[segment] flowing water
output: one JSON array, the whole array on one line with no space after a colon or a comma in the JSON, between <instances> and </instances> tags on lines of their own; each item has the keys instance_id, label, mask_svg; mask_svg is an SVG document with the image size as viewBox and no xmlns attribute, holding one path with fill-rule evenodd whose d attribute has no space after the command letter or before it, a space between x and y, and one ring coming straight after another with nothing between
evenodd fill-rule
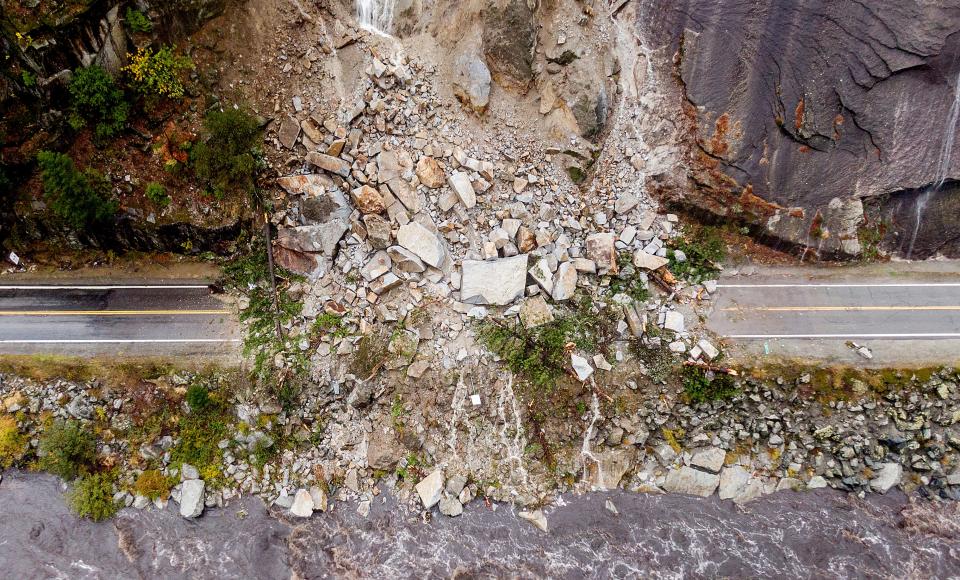
<instances>
[{"instance_id":1,"label":"flowing water","mask_svg":"<svg viewBox=\"0 0 960 580\"><path fill-rule=\"evenodd\" d=\"M357 21L365 28L385 34L390 34L392 30L393 21L397 0L356 0Z\"/></svg>"},{"instance_id":2,"label":"flowing water","mask_svg":"<svg viewBox=\"0 0 960 580\"><path fill-rule=\"evenodd\" d=\"M719 500L609 492L562 498L557 506L546 509L550 532L544 534L515 515L509 506L472 502L460 518L437 517L429 523L384 495L374 499L368 518L360 517L352 504L336 503L333 512L291 522L281 513L272 513L250 498L190 521L179 518L172 504L165 512L125 510L112 522L96 523L74 518L64 506L56 478L8 471L0 485L0 563L7 578L411 578L446 577L659 578L772 577L801 578L944 578L960 576L960 515L957 504L936 504L893 493L860 500L854 496L826 490L806 493L783 492L741 507ZM615 507L617 514L604 507L608 501Z\"/></svg>"},{"instance_id":3,"label":"flowing water","mask_svg":"<svg viewBox=\"0 0 960 580\"><path fill-rule=\"evenodd\" d=\"M923 215L930 200L945 183L949 173L958 122L960 118L960 74L959 72L954 88L954 99L947 118L944 138L942 142L934 179L931 185L922 193L918 196L915 208L915 223L911 240L907 254L907 258L911 258L913 253L915 243L922 223Z\"/></svg>"}]
</instances>

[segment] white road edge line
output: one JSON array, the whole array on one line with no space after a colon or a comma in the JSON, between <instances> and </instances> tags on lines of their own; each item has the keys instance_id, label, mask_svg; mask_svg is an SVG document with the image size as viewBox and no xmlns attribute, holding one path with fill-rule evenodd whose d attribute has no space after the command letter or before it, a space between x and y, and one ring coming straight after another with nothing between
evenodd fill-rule
<instances>
[{"instance_id":1,"label":"white road edge line","mask_svg":"<svg viewBox=\"0 0 960 580\"><path fill-rule=\"evenodd\" d=\"M160 343L235 343L240 342L240 339L24 339L20 340L0 340L0 344L137 344Z\"/></svg>"},{"instance_id":2,"label":"white road edge line","mask_svg":"<svg viewBox=\"0 0 960 580\"><path fill-rule=\"evenodd\" d=\"M209 289L209 285L0 285L0 290L103 290L126 289Z\"/></svg>"},{"instance_id":3,"label":"white road edge line","mask_svg":"<svg viewBox=\"0 0 960 580\"><path fill-rule=\"evenodd\" d=\"M840 334L793 334L795 335L783 334L775 335L771 334L749 335L725 335L726 338L737 339L777 339L822 338L892 338L960 338L960 333L908 333L872 334L850 333L844 333Z\"/></svg>"},{"instance_id":4,"label":"white road edge line","mask_svg":"<svg viewBox=\"0 0 960 580\"><path fill-rule=\"evenodd\" d=\"M896 287L904 288L913 287L960 287L960 283L895 283L883 284L878 284L718 284L716 288L842 288L846 287L855 288Z\"/></svg>"}]
</instances>

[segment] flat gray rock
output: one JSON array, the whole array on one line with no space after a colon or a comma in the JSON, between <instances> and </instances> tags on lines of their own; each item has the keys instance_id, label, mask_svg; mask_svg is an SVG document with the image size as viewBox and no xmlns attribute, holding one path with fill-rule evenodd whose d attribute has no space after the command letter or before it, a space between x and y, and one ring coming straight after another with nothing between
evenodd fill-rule
<instances>
[{"instance_id":1,"label":"flat gray rock","mask_svg":"<svg viewBox=\"0 0 960 580\"><path fill-rule=\"evenodd\" d=\"M504 305L512 303L523 295L526 280L528 259L526 254L490 261L465 260L462 265L461 301L471 304Z\"/></svg>"}]
</instances>

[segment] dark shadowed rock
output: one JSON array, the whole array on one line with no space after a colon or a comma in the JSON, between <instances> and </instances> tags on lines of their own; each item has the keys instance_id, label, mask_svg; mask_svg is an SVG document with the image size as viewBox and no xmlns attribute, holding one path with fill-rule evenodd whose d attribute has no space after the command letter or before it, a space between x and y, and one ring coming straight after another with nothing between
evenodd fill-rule
<instances>
[{"instance_id":1,"label":"dark shadowed rock","mask_svg":"<svg viewBox=\"0 0 960 580\"><path fill-rule=\"evenodd\" d=\"M525 93L533 76L533 52L536 39L536 24L534 14L526 0L496 0L491 2L484 16L483 47L489 69L495 81L502 86L510 87Z\"/></svg>"}]
</instances>

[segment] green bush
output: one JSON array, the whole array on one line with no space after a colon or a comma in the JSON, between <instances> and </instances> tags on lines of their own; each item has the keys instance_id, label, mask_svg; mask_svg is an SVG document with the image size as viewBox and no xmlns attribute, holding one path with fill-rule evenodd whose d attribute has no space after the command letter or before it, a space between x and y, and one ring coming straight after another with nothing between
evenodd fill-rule
<instances>
[{"instance_id":1,"label":"green bush","mask_svg":"<svg viewBox=\"0 0 960 580\"><path fill-rule=\"evenodd\" d=\"M142 95L149 97L166 97L176 99L184 97L185 89L181 77L183 72L193 67L191 60L186 57L176 55L172 46L163 46L155 52L148 48L140 48L136 54L132 56L130 64L123 69L131 75L131 85L137 89Z\"/></svg>"},{"instance_id":2,"label":"green bush","mask_svg":"<svg viewBox=\"0 0 960 580\"><path fill-rule=\"evenodd\" d=\"M89 123L93 124L96 138L102 140L115 136L123 130L127 122L129 111L129 105L126 101L123 92L117 85L113 78L101 66L93 65L75 71L69 87L71 99L70 125L77 131Z\"/></svg>"},{"instance_id":3,"label":"green bush","mask_svg":"<svg viewBox=\"0 0 960 580\"><path fill-rule=\"evenodd\" d=\"M170 204L171 200L164 187L159 183L155 182L151 182L146 185L145 192L146 197L154 203L161 207L164 207Z\"/></svg>"},{"instance_id":4,"label":"green bush","mask_svg":"<svg viewBox=\"0 0 960 580\"><path fill-rule=\"evenodd\" d=\"M5 469L10 467L22 458L28 447L28 438L20 433L16 421L13 416L8 415L4 415L0 417L0 469Z\"/></svg>"},{"instance_id":5,"label":"green bush","mask_svg":"<svg viewBox=\"0 0 960 580\"><path fill-rule=\"evenodd\" d=\"M201 413L207 410L213 403L210 398L208 389L202 385L193 385L188 388L186 395L186 400L191 410L191 411Z\"/></svg>"},{"instance_id":6,"label":"green bush","mask_svg":"<svg viewBox=\"0 0 960 580\"><path fill-rule=\"evenodd\" d=\"M115 515L119 508L118 504L113 500L113 490L114 478L109 474L86 475L77 481L67 495L67 503L77 515L97 521L105 520Z\"/></svg>"},{"instance_id":7,"label":"green bush","mask_svg":"<svg viewBox=\"0 0 960 580\"><path fill-rule=\"evenodd\" d=\"M697 367L684 367L683 383L685 396L691 403L700 403L728 399L733 397L739 392L732 376L722 373L716 373Z\"/></svg>"},{"instance_id":8,"label":"green bush","mask_svg":"<svg viewBox=\"0 0 960 580\"><path fill-rule=\"evenodd\" d=\"M103 223L113 217L117 210L117 203L110 199L110 183L100 174L94 170L78 171L69 157L60 153L42 151L36 156L42 173L45 196L49 202L54 213L66 221L77 230L83 230L95 225Z\"/></svg>"},{"instance_id":9,"label":"green bush","mask_svg":"<svg viewBox=\"0 0 960 580\"><path fill-rule=\"evenodd\" d=\"M132 7L128 7L126 12L125 19L127 25L132 32L137 33L149 33L152 29L152 22L144 13L134 9Z\"/></svg>"},{"instance_id":10,"label":"green bush","mask_svg":"<svg viewBox=\"0 0 960 580\"><path fill-rule=\"evenodd\" d=\"M694 283L698 283L716 276L720 272L719 267L726 256L726 246L720 234L719 228L708 226L688 226L683 229L681 237L675 238L670 241L667 256L670 262L668 267L673 274L686 279ZM676 253L679 249L685 254L686 259L681 262L676 259Z\"/></svg>"},{"instance_id":11,"label":"green bush","mask_svg":"<svg viewBox=\"0 0 960 580\"><path fill-rule=\"evenodd\" d=\"M192 147L191 158L197 176L204 181L208 189L217 197L222 197L231 192L250 194L254 192L256 174L258 167L258 146L260 139L260 128L256 118L240 110L229 108L222 111L213 111L203 120L206 138Z\"/></svg>"},{"instance_id":12,"label":"green bush","mask_svg":"<svg viewBox=\"0 0 960 580\"><path fill-rule=\"evenodd\" d=\"M565 346L569 336L573 331L573 326L569 320L562 318L532 329L527 329L521 324L506 325L490 322L480 328L480 337L489 349L501 357L511 371L521 376L537 388L551 388L564 371L567 361Z\"/></svg>"},{"instance_id":13,"label":"green bush","mask_svg":"<svg viewBox=\"0 0 960 580\"><path fill-rule=\"evenodd\" d=\"M62 421L58 420L46 429L41 438L39 444L41 469L59 476L65 480L74 480L78 475L89 473L96 461L96 445L94 436L76 420Z\"/></svg>"}]
</instances>

